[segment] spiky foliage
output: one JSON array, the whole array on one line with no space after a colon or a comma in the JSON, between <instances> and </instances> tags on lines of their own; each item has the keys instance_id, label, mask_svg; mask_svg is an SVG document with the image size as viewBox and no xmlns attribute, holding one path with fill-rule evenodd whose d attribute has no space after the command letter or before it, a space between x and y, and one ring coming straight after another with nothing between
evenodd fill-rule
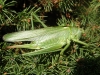
<instances>
[{"instance_id":1,"label":"spiky foliage","mask_svg":"<svg viewBox=\"0 0 100 75\"><path fill-rule=\"evenodd\" d=\"M5 0L1 0L0 9L0 18L1 16L0 23L1 25L0 30L0 37L4 36L3 35L3 32L5 31L10 32L6 30L3 30L2 32L2 28L5 26L7 26L8 27L3 29L7 29L10 25L10 27L15 26L15 29L11 29L19 31L24 30L30 30L35 28L46 27L48 27L44 23L45 17L42 17L46 14L51 12L52 13L56 11L57 11L56 15L60 15L56 17L58 18L54 18L58 21L54 22L57 23L56 26L64 26L75 25L78 27L84 28L85 30L85 32L80 39L86 42L91 45L88 48L73 42L69 48L66 51L64 55L65 56L60 57L59 52L45 54L36 56L26 57L20 56L16 58L14 58L14 55L23 53L29 51L26 49L9 49L5 48L9 45L12 45L13 43L1 42L0 43L0 75L45 75L100 75L100 30L100 5L100 1L98 0L83 0L85 1L79 0L39 0L35 2L36 1L29 0L30 6L31 7L26 7L29 5L24 0L20 0L24 2L23 4L22 2L23 10L22 8L19 12L11 8L13 7L8 7L16 4L15 7L18 7L18 1L16 2L14 1L8 2ZM23 44L20 41L19 43L15 43L16 44ZM22 42L25 43L27 43L28 42ZM16 11L17 13L14 12ZM45 21L46 22L49 20Z\"/></svg>"}]
</instances>

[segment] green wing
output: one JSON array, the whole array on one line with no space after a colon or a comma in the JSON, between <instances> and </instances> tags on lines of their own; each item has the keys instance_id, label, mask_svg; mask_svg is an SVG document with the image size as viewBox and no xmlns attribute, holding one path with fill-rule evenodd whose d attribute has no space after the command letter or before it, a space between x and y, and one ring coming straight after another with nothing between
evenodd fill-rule
<instances>
[{"instance_id":1,"label":"green wing","mask_svg":"<svg viewBox=\"0 0 100 75\"><path fill-rule=\"evenodd\" d=\"M19 32L13 32L13 33L9 33L3 36L3 39L4 41L8 41L8 42L18 42L18 41L33 41L36 40L36 38L38 39L39 38L42 36L43 37L43 36L45 37L49 35L54 34L54 33L59 32L65 29L65 27L47 27L48 28L36 29L37 30L19 31ZM68 27L66 27L67 29ZM35 37L35 39L34 38ZM44 35L45 35L45 36Z\"/></svg>"},{"instance_id":2,"label":"green wing","mask_svg":"<svg viewBox=\"0 0 100 75\"><path fill-rule=\"evenodd\" d=\"M21 48L36 49L42 49L40 48L45 49L51 47L53 46L51 45L56 45L58 43L62 46L66 44L66 39L70 39L69 35L70 37L70 28L68 27L47 27L49 28L44 28L36 30L24 31L11 33L4 35L3 39L6 41L14 42L15 41L33 41L33 42L29 44L19 45L10 46L10 48Z\"/></svg>"}]
</instances>

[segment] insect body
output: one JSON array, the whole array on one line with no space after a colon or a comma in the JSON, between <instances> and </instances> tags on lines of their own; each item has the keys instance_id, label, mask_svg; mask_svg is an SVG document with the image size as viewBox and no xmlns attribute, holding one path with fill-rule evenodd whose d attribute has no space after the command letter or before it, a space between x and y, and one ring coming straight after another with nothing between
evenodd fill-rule
<instances>
[{"instance_id":1,"label":"insect body","mask_svg":"<svg viewBox=\"0 0 100 75\"><path fill-rule=\"evenodd\" d=\"M31 43L29 44L17 45L9 46L9 48L21 48L34 49L35 51L27 53L21 54L27 56L32 55L36 55L40 54L53 52L60 51L61 51L60 54L62 55L65 50L67 49L70 44L71 40L75 41L76 42L80 43L84 45L88 45L87 44L79 40L83 31L81 28L71 27L46 27L48 28L44 28L35 30L23 31L11 33L9 33L3 36L4 41L12 42L25 41L31 41ZM65 47L62 49L62 48L64 45Z\"/></svg>"}]
</instances>

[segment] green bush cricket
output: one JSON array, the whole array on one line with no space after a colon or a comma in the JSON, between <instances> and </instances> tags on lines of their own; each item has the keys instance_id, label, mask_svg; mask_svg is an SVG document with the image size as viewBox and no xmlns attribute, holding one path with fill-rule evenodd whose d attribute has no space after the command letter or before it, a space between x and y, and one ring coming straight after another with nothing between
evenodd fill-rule
<instances>
[{"instance_id":1,"label":"green bush cricket","mask_svg":"<svg viewBox=\"0 0 100 75\"><path fill-rule=\"evenodd\" d=\"M9 46L9 48L22 48L33 49L34 51L27 53L21 54L25 56L35 55L47 53L59 51L61 51L60 54L63 55L64 51L69 47L71 40L78 43L82 44L86 46L87 46L89 45L79 40L83 31L81 28L73 27L45 27L47 28L43 28L34 30L22 31L10 33L4 35L3 37L4 41L11 42L27 41L31 41L31 43L29 44L17 45ZM63 47L65 48L62 48Z\"/></svg>"}]
</instances>

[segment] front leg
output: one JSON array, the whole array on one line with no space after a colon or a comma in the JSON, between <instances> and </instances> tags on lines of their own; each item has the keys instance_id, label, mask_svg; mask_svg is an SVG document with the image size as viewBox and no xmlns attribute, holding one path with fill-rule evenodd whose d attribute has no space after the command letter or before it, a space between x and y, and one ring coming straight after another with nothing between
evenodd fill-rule
<instances>
[{"instance_id":1,"label":"front leg","mask_svg":"<svg viewBox=\"0 0 100 75\"><path fill-rule=\"evenodd\" d=\"M80 44L84 45L88 47L89 45L86 43L76 39L71 39L74 41Z\"/></svg>"}]
</instances>

